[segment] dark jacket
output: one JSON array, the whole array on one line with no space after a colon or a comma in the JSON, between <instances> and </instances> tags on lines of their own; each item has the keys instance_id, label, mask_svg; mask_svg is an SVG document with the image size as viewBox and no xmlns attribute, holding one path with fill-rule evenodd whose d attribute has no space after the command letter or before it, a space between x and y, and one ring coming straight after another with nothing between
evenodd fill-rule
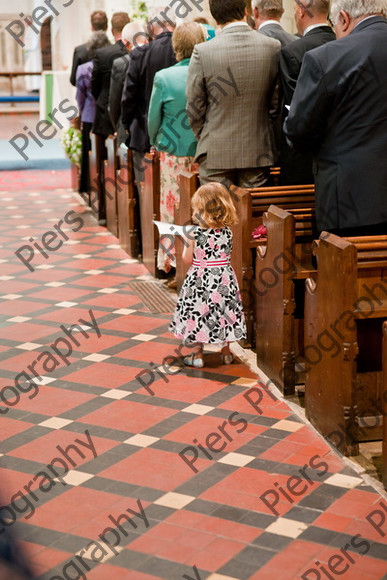
<instances>
[{"instance_id":1,"label":"dark jacket","mask_svg":"<svg viewBox=\"0 0 387 580\"><path fill-rule=\"evenodd\" d=\"M311 30L304 36L289 44L281 50L280 57L280 73L282 90L285 104L289 105L292 99L300 72L304 56L309 51L328 42L335 40L335 35L332 29L328 26L322 25ZM280 164L282 169L279 181L281 185L309 184L314 182L313 171L313 157L311 151L306 151L302 154L293 150L286 142L285 137L282 135L280 151ZM288 112L285 108L283 117L286 118Z\"/></svg>"},{"instance_id":2,"label":"dark jacket","mask_svg":"<svg viewBox=\"0 0 387 580\"><path fill-rule=\"evenodd\" d=\"M283 29L280 23L269 22L271 23L266 24L260 27L258 31L259 33L264 35L275 39L280 41L282 47L286 46L286 45L297 40L297 36L293 35L294 34L289 33Z\"/></svg>"},{"instance_id":3,"label":"dark jacket","mask_svg":"<svg viewBox=\"0 0 387 580\"><path fill-rule=\"evenodd\" d=\"M335 34L329 25L322 25L319 27L314 28L302 37L282 48L280 55L280 69L281 81L285 98L285 103L289 105L295 90L298 77L300 72L303 59L306 52L335 39Z\"/></svg>"},{"instance_id":4,"label":"dark jacket","mask_svg":"<svg viewBox=\"0 0 387 580\"><path fill-rule=\"evenodd\" d=\"M97 102L96 112L92 132L106 137L114 133L114 129L111 122L108 108L110 84L112 66L115 59L128 53L120 40L113 45L107 46L96 51L91 83L91 90L93 95Z\"/></svg>"},{"instance_id":5,"label":"dark jacket","mask_svg":"<svg viewBox=\"0 0 387 580\"><path fill-rule=\"evenodd\" d=\"M128 53L114 60L112 67L109 97L109 112L111 121L114 128L117 132L118 146L125 142L127 138L126 132L122 122L122 111L121 107L122 95L126 76L130 61L130 54Z\"/></svg>"},{"instance_id":6,"label":"dark jacket","mask_svg":"<svg viewBox=\"0 0 387 580\"><path fill-rule=\"evenodd\" d=\"M74 50L73 57L72 68L70 77L70 81L73 86L76 86L76 74L78 66L87 62L91 59L91 55L87 47L86 43L76 47Z\"/></svg>"},{"instance_id":7,"label":"dark jacket","mask_svg":"<svg viewBox=\"0 0 387 580\"><path fill-rule=\"evenodd\" d=\"M385 42L387 37L387 20L377 16L360 22L348 36L307 53L285 126L285 133L299 151L313 150L315 158L316 209L317 225L319 229L338 229L370 226L387 222L387 166L385 159L387 148L387 54Z\"/></svg>"},{"instance_id":8,"label":"dark jacket","mask_svg":"<svg viewBox=\"0 0 387 580\"><path fill-rule=\"evenodd\" d=\"M150 144L147 129L147 120L149 104L152 91L154 75L160 70L174 65L176 61L172 46L172 32L163 32L148 44L134 49L131 53L131 59L124 88L122 102L122 113L124 126L130 134L129 148L142 152L147 152L150 148Z\"/></svg>"}]
</instances>

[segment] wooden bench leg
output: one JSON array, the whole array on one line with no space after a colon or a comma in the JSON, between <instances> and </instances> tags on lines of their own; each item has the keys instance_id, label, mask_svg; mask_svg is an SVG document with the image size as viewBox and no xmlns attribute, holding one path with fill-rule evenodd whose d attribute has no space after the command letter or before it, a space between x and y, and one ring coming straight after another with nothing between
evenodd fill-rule
<instances>
[{"instance_id":1,"label":"wooden bench leg","mask_svg":"<svg viewBox=\"0 0 387 580\"><path fill-rule=\"evenodd\" d=\"M117 165L117 137L110 137L106 140L107 158L104 162L104 179L106 218L106 224L108 229L114 236L118 237L118 226L117 203L117 183L116 179Z\"/></svg>"}]
</instances>

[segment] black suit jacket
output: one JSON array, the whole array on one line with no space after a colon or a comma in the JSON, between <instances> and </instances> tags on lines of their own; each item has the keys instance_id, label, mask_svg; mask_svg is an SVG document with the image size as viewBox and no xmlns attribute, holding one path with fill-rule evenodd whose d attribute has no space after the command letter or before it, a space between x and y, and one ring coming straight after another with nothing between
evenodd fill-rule
<instances>
[{"instance_id":1,"label":"black suit jacket","mask_svg":"<svg viewBox=\"0 0 387 580\"><path fill-rule=\"evenodd\" d=\"M108 108L111 73L113 63L115 59L126 54L127 51L120 39L113 45L107 46L96 51L91 82L91 91L96 101L96 111L93 126L93 132L106 138L109 135L114 133L114 129L111 122Z\"/></svg>"},{"instance_id":2,"label":"black suit jacket","mask_svg":"<svg viewBox=\"0 0 387 580\"><path fill-rule=\"evenodd\" d=\"M127 72L130 61L130 54L128 53L116 59L115 59L112 66L109 96L109 112L111 121L114 128L117 132L118 146L125 142L127 138L126 132L122 122L122 111L121 107L122 95Z\"/></svg>"},{"instance_id":3,"label":"black suit jacket","mask_svg":"<svg viewBox=\"0 0 387 580\"><path fill-rule=\"evenodd\" d=\"M319 229L337 229L367 226L387 222L387 165L385 161L387 149L387 57L386 45L387 31L387 20L381 17L374 17L363 21L346 37L321 47L306 54L288 117L284 128L287 135L297 149L303 151L313 149L315 157L316 208L317 225Z\"/></svg>"},{"instance_id":4,"label":"black suit jacket","mask_svg":"<svg viewBox=\"0 0 387 580\"><path fill-rule=\"evenodd\" d=\"M288 105L291 103L301 68L304 56L308 51L336 39L332 29L328 26L322 25L311 30L304 36L289 44L281 50L280 57L280 73L282 90L284 97L284 103ZM311 152L306 151L302 154L293 150L286 142L284 135L282 134L280 153L280 164L282 169L279 181L280 185L310 184L314 182L313 171L313 157ZM288 112L285 108L283 115L284 120Z\"/></svg>"},{"instance_id":5,"label":"black suit jacket","mask_svg":"<svg viewBox=\"0 0 387 580\"><path fill-rule=\"evenodd\" d=\"M289 44L282 49L280 55L280 69L281 81L285 98L285 104L290 104L295 90L298 77L300 72L303 59L306 52L333 40L335 40L335 33L328 25L322 26L314 28L304 36L298 39L293 43Z\"/></svg>"},{"instance_id":6,"label":"black suit jacket","mask_svg":"<svg viewBox=\"0 0 387 580\"><path fill-rule=\"evenodd\" d=\"M70 77L70 81L73 86L76 86L76 73L78 66L87 62L91 59L91 55L87 47L86 43L76 47L74 50L73 57L72 68Z\"/></svg>"},{"instance_id":7,"label":"black suit jacket","mask_svg":"<svg viewBox=\"0 0 387 580\"><path fill-rule=\"evenodd\" d=\"M129 148L142 152L149 152L150 144L147 129L147 121L148 109L155 75L159 70L175 65L176 61L172 46L172 32L163 32L148 44L134 49L131 53L131 58L123 93L122 102L122 113L124 126L130 134Z\"/></svg>"},{"instance_id":8,"label":"black suit jacket","mask_svg":"<svg viewBox=\"0 0 387 580\"><path fill-rule=\"evenodd\" d=\"M264 35L278 40L281 42L281 46L283 47L297 40L297 36L289 33L283 29L281 25L273 22L260 27L258 32Z\"/></svg>"}]
</instances>

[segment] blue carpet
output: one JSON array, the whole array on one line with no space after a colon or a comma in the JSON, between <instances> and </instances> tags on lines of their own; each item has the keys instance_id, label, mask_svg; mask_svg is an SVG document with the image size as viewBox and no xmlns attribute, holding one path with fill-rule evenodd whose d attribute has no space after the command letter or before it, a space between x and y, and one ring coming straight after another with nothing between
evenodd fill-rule
<instances>
[{"instance_id":1,"label":"blue carpet","mask_svg":"<svg viewBox=\"0 0 387 580\"><path fill-rule=\"evenodd\" d=\"M0 171L29 170L33 169L46 170L53 170L68 169L71 165L63 150L61 143L59 139L52 139L43 143L42 148L30 138L28 145L24 151L28 158L26 161L19 152L6 140L0 140ZM19 140L19 145L22 146L22 140Z\"/></svg>"}]
</instances>

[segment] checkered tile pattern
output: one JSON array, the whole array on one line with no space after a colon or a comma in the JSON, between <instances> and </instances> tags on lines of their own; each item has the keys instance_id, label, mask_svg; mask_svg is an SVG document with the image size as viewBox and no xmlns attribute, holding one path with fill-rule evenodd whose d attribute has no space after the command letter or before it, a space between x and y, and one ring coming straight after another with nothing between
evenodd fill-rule
<instances>
[{"instance_id":1,"label":"checkered tile pattern","mask_svg":"<svg viewBox=\"0 0 387 580\"><path fill-rule=\"evenodd\" d=\"M69 473L48 490L38 490L38 482L32 483L27 494L35 513L20 510L12 527L17 533L37 578L77 577L76 565L91 580L113 579L146 580L194 578L217 580L263 580L300 578L310 568L318 569L310 578L327 578L322 570L334 566L352 580L378 580L387 577L387 552L384 538L366 519L383 499L338 457L318 434L294 414L288 405L261 389L258 378L241 363L222 367L216 353L210 353L204 370L182 369L176 361L173 375L166 375L164 359L173 355L179 344L168 331L169 314L152 314L128 288L128 283L147 275L144 267L121 251L115 238L97 224L69 189L20 191L15 188L1 192L2 216L0 224L0 389L14 384L15 375L26 369L64 333L61 329L89 319L91 309L102 333L100 338L83 323L75 334L79 344L69 356L69 366L62 362L50 373L37 363L39 393L32 399L29 391L20 393L20 401L1 416L2 501L4 506L58 455L58 450L91 436L97 456L83 446L83 457L70 448ZM85 225L76 233L66 227L69 241L46 259L37 252L32 273L13 254L32 237L37 241L70 210L81 213ZM130 510L138 513L140 501L149 525L134 516L135 527L122 516L117 547L103 550L94 543L114 519ZM255 384L260 394L260 415L249 403L245 395ZM138 381L137 374L154 373L153 395ZM357 534L367 541L361 548L352 538ZM340 564L331 557L342 555ZM3 513L2 525L8 525Z\"/></svg>"}]
</instances>

